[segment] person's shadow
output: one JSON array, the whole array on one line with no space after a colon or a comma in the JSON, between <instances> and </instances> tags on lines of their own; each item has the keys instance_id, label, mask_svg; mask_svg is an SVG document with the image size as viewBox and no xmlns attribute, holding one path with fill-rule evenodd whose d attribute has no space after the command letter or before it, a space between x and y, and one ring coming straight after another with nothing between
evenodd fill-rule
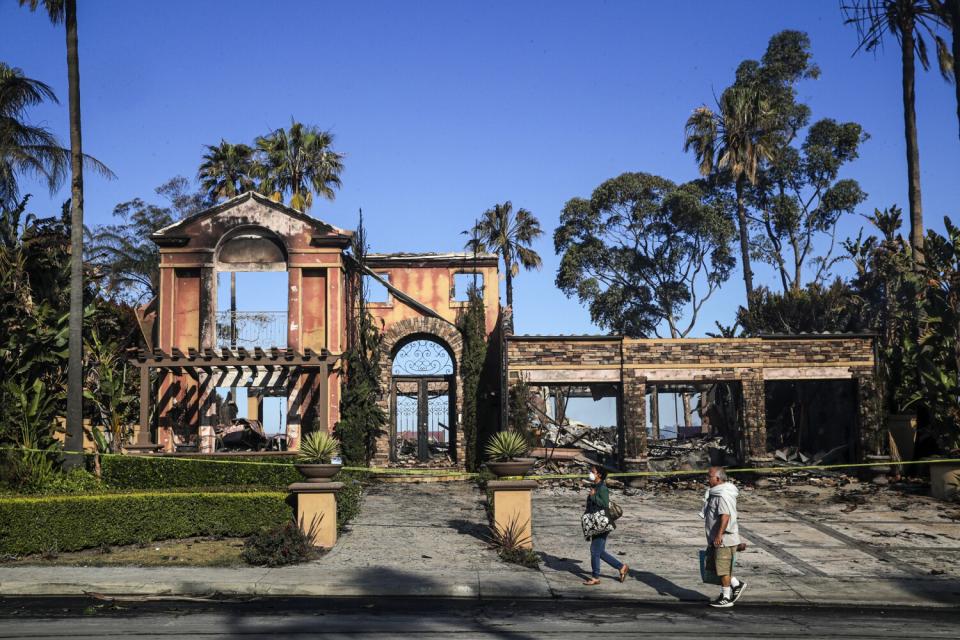
<instances>
[{"instance_id":1,"label":"person's shadow","mask_svg":"<svg viewBox=\"0 0 960 640\"><path fill-rule=\"evenodd\" d=\"M641 582L653 589L659 594L672 596L681 601L706 602L710 599L700 592L682 587L668 579L650 572L641 571L631 568L628 573L628 576Z\"/></svg>"},{"instance_id":2,"label":"person's shadow","mask_svg":"<svg viewBox=\"0 0 960 640\"><path fill-rule=\"evenodd\" d=\"M560 572L569 572L584 580L589 577L589 573L580 566L582 561L568 558L562 558L543 552L538 552L545 566L552 570Z\"/></svg>"},{"instance_id":3,"label":"person's shadow","mask_svg":"<svg viewBox=\"0 0 960 640\"><path fill-rule=\"evenodd\" d=\"M682 587L668 579L650 572L636 570L631 568L628 572L628 578L636 580L648 586L661 595L671 596L680 601L705 602L710 599L700 592ZM568 572L574 575L579 579L584 580L590 577L590 573L581 566L582 561L568 558L561 558L541 551L539 554L545 566L552 570L560 572Z\"/></svg>"}]
</instances>

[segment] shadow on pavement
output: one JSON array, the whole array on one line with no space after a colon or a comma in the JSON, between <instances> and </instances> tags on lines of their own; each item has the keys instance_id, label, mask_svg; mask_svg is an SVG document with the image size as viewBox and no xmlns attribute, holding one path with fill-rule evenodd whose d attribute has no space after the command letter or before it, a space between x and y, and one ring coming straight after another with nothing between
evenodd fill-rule
<instances>
[{"instance_id":1,"label":"shadow on pavement","mask_svg":"<svg viewBox=\"0 0 960 640\"><path fill-rule=\"evenodd\" d=\"M490 527L486 525L475 522L462 519L451 519L447 521L447 525L461 535L469 535L485 543L491 543Z\"/></svg>"},{"instance_id":2,"label":"shadow on pavement","mask_svg":"<svg viewBox=\"0 0 960 640\"><path fill-rule=\"evenodd\" d=\"M582 560L575 560L567 558L560 558L544 552L538 553L546 567L554 571L572 573L581 579L585 579L589 577L589 573L581 565Z\"/></svg>"},{"instance_id":3,"label":"shadow on pavement","mask_svg":"<svg viewBox=\"0 0 960 640\"><path fill-rule=\"evenodd\" d=\"M409 591L404 595L377 598L381 603L351 597L338 602L335 598L326 599L327 606L342 607L346 612L332 620L323 612L300 609L292 615L283 611L265 615L262 611L232 610L224 626L225 636L248 640L253 637L274 638L297 634L314 634L325 637L357 637L357 630L362 629L363 637L386 633L408 635L433 633L437 628L437 618L443 616L456 623L465 631L506 640L533 640L534 636L496 625L484 616L469 613L477 602L476 597L443 608L431 607L431 602L448 597L449 585L442 584L427 575L403 571L385 567L369 567L361 570L356 581L361 584L384 585L409 585ZM411 597L415 598L415 606L423 608L423 615L410 616ZM398 613L389 603L402 600L403 610Z\"/></svg>"},{"instance_id":4,"label":"shadow on pavement","mask_svg":"<svg viewBox=\"0 0 960 640\"><path fill-rule=\"evenodd\" d=\"M928 601L943 604L955 605L960 602L960 580L949 578L920 578L884 578L883 582L891 583L901 590L905 592Z\"/></svg>"},{"instance_id":5,"label":"shadow on pavement","mask_svg":"<svg viewBox=\"0 0 960 640\"><path fill-rule=\"evenodd\" d=\"M637 580L645 584L656 591L661 595L667 595L672 596L682 601L707 602L709 599L700 592L682 587L673 582L668 579L653 573L629 569L629 577Z\"/></svg>"}]
</instances>

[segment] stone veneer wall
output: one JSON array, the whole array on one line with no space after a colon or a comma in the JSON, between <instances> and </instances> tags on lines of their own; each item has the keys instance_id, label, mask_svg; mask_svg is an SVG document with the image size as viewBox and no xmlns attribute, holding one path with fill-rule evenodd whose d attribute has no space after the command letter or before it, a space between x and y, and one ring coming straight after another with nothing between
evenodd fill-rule
<instances>
[{"instance_id":1,"label":"stone veneer wall","mask_svg":"<svg viewBox=\"0 0 960 640\"><path fill-rule=\"evenodd\" d=\"M856 336L726 339L634 339L615 337L510 337L507 342L507 381L512 385L523 375L529 378L538 374L540 383L585 384L592 382L618 382L621 386L622 417L626 459L646 455L646 386L652 382L740 381L743 398L744 430L740 447L748 458L758 462L769 458L766 446L765 379L852 379L857 382L859 397L859 435L855 448L857 457L883 450L878 393L875 380L873 340L869 337Z\"/></svg>"}]
</instances>

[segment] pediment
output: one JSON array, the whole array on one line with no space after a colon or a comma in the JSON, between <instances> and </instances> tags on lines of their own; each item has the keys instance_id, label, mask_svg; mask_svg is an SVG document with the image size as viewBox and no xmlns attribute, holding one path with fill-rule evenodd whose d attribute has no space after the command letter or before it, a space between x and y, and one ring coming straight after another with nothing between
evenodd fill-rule
<instances>
[{"instance_id":1,"label":"pediment","mask_svg":"<svg viewBox=\"0 0 960 640\"><path fill-rule=\"evenodd\" d=\"M155 232L151 237L161 247L215 248L226 234L235 235L238 229L265 229L273 233L288 246L307 246L320 244L347 245L353 235L351 231L340 229L319 219L277 202L258 193L248 192L186 218Z\"/></svg>"}]
</instances>

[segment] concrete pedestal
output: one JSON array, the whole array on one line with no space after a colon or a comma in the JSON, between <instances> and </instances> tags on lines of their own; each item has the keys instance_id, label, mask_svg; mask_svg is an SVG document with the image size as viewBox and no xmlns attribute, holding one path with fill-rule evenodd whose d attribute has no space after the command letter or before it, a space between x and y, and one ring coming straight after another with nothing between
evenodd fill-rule
<instances>
[{"instance_id":1,"label":"concrete pedestal","mask_svg":"<svg viewBox=\"0 0 960 640\"><path fill-rule=\"evenodd\" d=\"M519 536L524 542L520 546L527 548L532 548L532 490L537 487L537 482L532 480L521 480L517 481L491 481L486 485L493 495L494 526L501 533L511 528L519 529Z\"/></svg>"},{"instance_id":2,"label":"concrete pedestal","mask_svg":"<svg viewBox=\"0 0 960 640\"><path fill-rule=\"evenodd\" d=\"M289 485L288 489L296 495L297 509L297 520L302 530L308 534L313 530L313 542L314 546L330 549L335 545L337 537L336 492L342 488L344 484L337 482L301 482Z\"/></svg>"}]
</instances>

